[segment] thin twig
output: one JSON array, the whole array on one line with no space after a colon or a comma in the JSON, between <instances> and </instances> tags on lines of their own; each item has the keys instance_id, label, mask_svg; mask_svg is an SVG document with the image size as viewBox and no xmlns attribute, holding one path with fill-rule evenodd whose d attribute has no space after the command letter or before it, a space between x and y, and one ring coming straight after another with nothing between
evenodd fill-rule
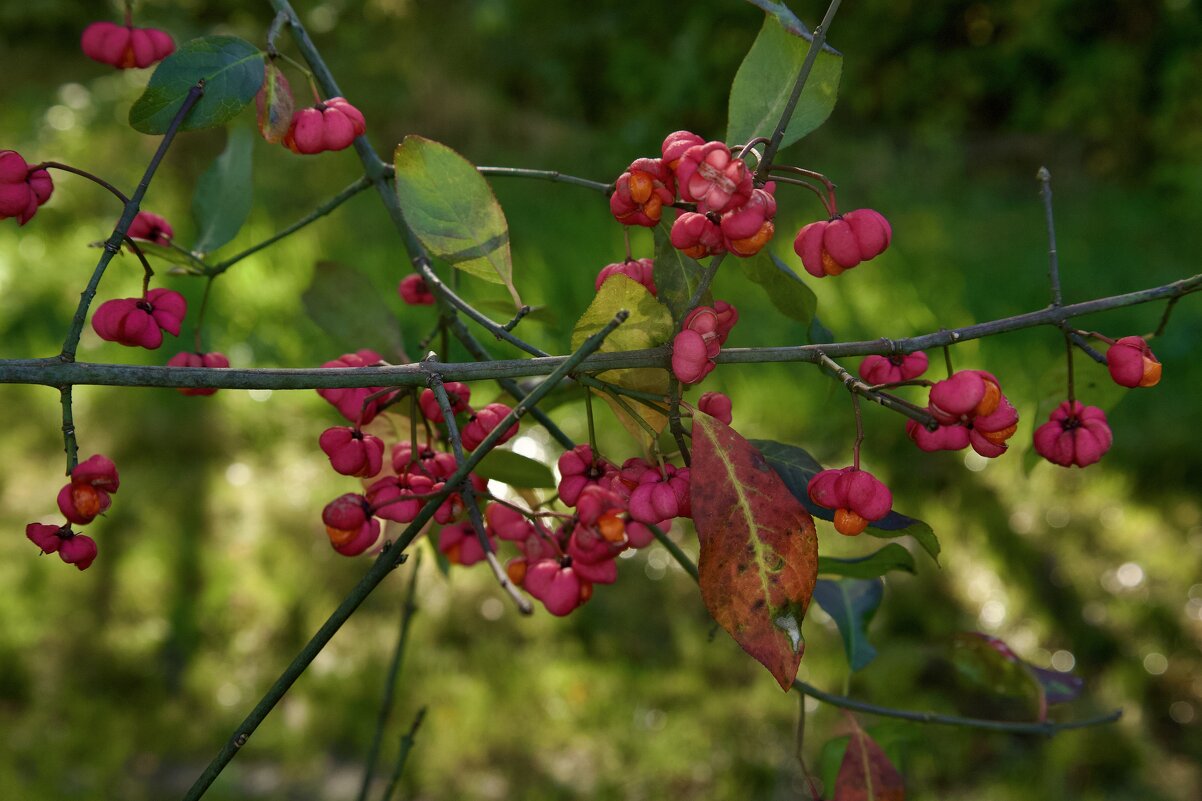
<instances>
[{"instance_id":1,"label":"thin twig","mask_svg":"<svg viewBox=\"0 0 1202 801\"><path fill-rule=\"evenodd\" d=\"M129 227L137 213L151 181L186 116L205 91L203 79L190 90L167 129L158 147L133 194L125 205L122 215L105 245L91 278L81 295L79 303L67 335L59 358L64 362L73 362L90 305L95 296L101 279L108 265L124 241Z\"/></svg>"},{"instance_id":2,"label":"thin twig","mask_svg":"<svg viewBox=\"0 0 1202 801\"><path fill-rule=\"evenodd\" d=\"M99 284L108 265L127 239L127 232L139 210L140 204L158 167L175 137L184 119L204 92L203 78L189 92L168 127L160 144L147 167L132 197L126 201L122 214L110 237L106 240L103 250L91 277L81 296L57 361L64 364L74 363L76 352L90 305L98 290ZM72 410L73 397L70 382L56 382L60 389L62 412L62 428L65 440L68 473L77 465L78 454ZM112 186L88 173L72 169L71 171L94 180L120 197L124 196ZM139 249L135 245L135 249L147 272L144 284L144 294L149 277L153 272Z\"/></svg>"},{"instance_id":3,"label":"thin twig","mask_svg":"<svg viewBox=\"0 0 1202 801\"><path fill-rule=\"evenodd\" d=\"M391 714L396 686L401 669L412 619L417 609L415 599L422 554L420 550L415 559L408 590L401 608L400 625L398 637L389 669L387 672L383 695L378 711L376 727L368 753L358 801L366 801L373 776L381 742Z\"/></svg>"},{"instance_id":4,"label":"thin twig","mask_svg":"<svg viewBox=\"0 0 1202 801\"><path fill-rule=\"evenodd\" d=\"M364 190L372 186L372 182L367 176L363 176L336 195L294 223L268 238L212 266L208 271L209 276L221 275L235 264L253 254L283 239L333 211L345 202Z\"/></svg>"},{"instance_id":5,"label":"thin twig","mask_svg":"<svg viewBox=\"0 0 1202 801\"><path fill-rule=\"evenodd\" d=\"M471 523L489 565L502 589L510 596L521 614L528 615L533 614L533 606L511 581L506 572L497 559L493 545L488 537L478 500L469 476L458 487L467 509ZM461 464L465 459L461 436L456 423L454 412L442 380L437 372L432 372L427 383L434 393L445 423L456 461ZM423 362L424 366L430 364L429 360Z\"/></svg>"},{"instance_id":6,"label":"thin twig","mask_svg":"<svg viewBox=\"0 0 1202 801\"><path fill-rule=\"evenodd\" d=\"M532 178L575 185L587 188L608 195L613 192L614 184L599 182L555 171L506 167L477 166L477 171L484 175L490 175L502 177Z\"/></svg>"},{"instance_id":7,"label":"thin twig","mask_svg":"<svg viewBox=\"0 0 1202 801\"><path fill-rule=\"evenodd\" d=\"M823 46L832 21L840 6L842 0L831 0L822 21L813 32L810 46L801 66L791 94L756 172L755 179L757 185L766 181L774 159L783 139L786 130L811 72L814 63Z\"/></svg>"},{"instance_id":8,"label":"thin twig","mask_svg":"<svg viewBox=\"0 0 1202 801\"><path fill-rule=\"evenodd\" d=\"M390 801L398 784L410 752L415 742L416 734L422 723L428 709L424 706L419 709L409 730L401 739L397 756L395 762L394 770L381 801Z\"/></svg>"},{"instance_id":9,"label":"thin twig","mask_svg":"<svg viewBox=\"0 0 1202 801\"><path fill-rule=\"evenodd\" d=\"M1049 170L1045 167L1041 167L1036 175L1041 185L1041 195L1044 205L1049 245L1049 278L1053 306L1061 306L1062 299L1052 202L1051 176Z\"/></svg>"},{"instance_id":10,"label":"thin twig","mask_svg":"<svg viewBox=\"0 0 1202 801\"><path fill-rule=\"evenodd\" d=\"M204 387L284 390L381 386L425 386L426 375L418 365L348 368L283 368L221 369L61 362L58 357L27 359L0 359L0 383L30 384L59 387L65 384L164 387ZM1072 318L1202 292L1202 274L1157 287L1008 317L954 329L946 329L886 343L881 339L789 346L724 349L714 360L720 364L819 362L821 354L837 358L926 350L1045 325L1057 327ZM478 362L440 364L440 372L445 381L495 380L516 399L526 394L514 379L550 374L565 362L566 356L491 361L476 342L469 352ZM581 373L602 373L608 370L647 367L670 369L670 349L663 347L602 353L584 360L578 368ZM575 444L536 408L531 412L566 449Z\"/></svg>"},{"instance_id":11,"label":"thin twig","mask_svg":"<svg viewBox=\"0 0 1202 801\"><path fill-rule=\"evenodd\" d=\"M1155 331L1145 339L1155 338L1163 335L1175 306L1180 299L1180 295L1170 299L1165 308L1159 323Z\"/></svg>"},{"instance_id":12,"label":"thin twig","mask_svg":"<svg viewBox=\"0 0 1202 801\"><path fill-rule=\"evenodd\" d=\"M669 392L669 426L680 451L682 460L686 467L691 466L691 456L684 437L684 431L681 419L680 408L682 389L679 381L673 373L670 377Z\"/></svg>"},{"instance_id":13,"label":"thin twig","mask_svg":"<svg viewBox=\"0 0 1202 801\"><path fill-rule=\"evenodd\" d=\"M937 430L939 422L926 410L891 394L874 390L864 382L853 376L849 372L820 350L816 361L835 375L853 395L860 395L882 406L912 419L931 431ZM855 404L858 436L855 449L856 465L858 467L859 444L863 437L859 406Z\"/></svg>"},{"instance_id":14,"label":"thin twig","mask_svg":"<svg viewBox=\"0 0 1202 801\"><path fill-rule=\"evenodd\" d=\"M116 197L124 205L131 202L127 196L110 183L88 171L55 161L47 161L30 168L30 172L39 169L55 169L72 173L85 178L104 188Z\"/></svg>"}]
</instances>

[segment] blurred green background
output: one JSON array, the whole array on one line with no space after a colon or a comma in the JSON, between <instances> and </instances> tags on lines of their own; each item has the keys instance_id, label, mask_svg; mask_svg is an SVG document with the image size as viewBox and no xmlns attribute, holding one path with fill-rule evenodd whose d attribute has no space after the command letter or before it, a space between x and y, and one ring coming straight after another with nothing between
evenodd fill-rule
<instances>
[{"instance_id":1,"label":"blurred green background","mask_svg":"<svg viewBox=\"0 0 1202 801\"><path fill-rule=\"evenodd\" d=\"M101 547L95 566L81 575L24 540L25 522L54 520L63 464L57 393L47 388L0 386L0 455L0 690L0 798L154 799L179 797L251 706L367 567L330 550L318 519L323 504L357 483L331 474L315 438L338 418L314 393L221 392L206 400L158 390L77 389L81 454L108 453L121 468L122 488L109 515L89 529ZM1102 367L1079 358L1078 396L1107 408L1116 435L1113 450L1089 471L1067 471L1026 458L1031 433L1063 391L1062 345L1052 330L1027 331L955 348L957 365L992 370L1023 415L1009 453L996 461L916 451L895 415L867 408L865 465L893 487L898 509L929 521L943 542L942 569L920 555L917 576L892 575L871 634L881 656L849 681L852 696L907 708L955 711L946 650L955 631L983 630L1006 639L1026 660L1084 676L1087 696L1054 714L1073 718L1121 705L1121 724L1046 740L897 723L871 729L897 753L913 799L1195 799L1202 796L1202 510L1198 415L1202 376L1193 361L1202 312L1190 296L1154 347L1166 370L1156 390L1116 391ZM864 0L844 4L829 41L846 54L840 101L830 122L782 156L834 177L844 208L873 207L890 217L896 236L888 253L836 280L812 281L823 321L843 339L909 335L1035 309L1047 304L1046 241L1034 172L1043 163L1052 169L1065 297L1076 300L1139 289L1197 273L1202 243L1202 15L1196 2ZM709 622L695 587L658 545L621 562L621 579L568 619L519 619L482 568L440 575L428 557L382 769L419 706L429 710L400 789L416 799L780 799L801 797L795 738L798 703ZM478 163L556 169L607 181L680 127L721 137L729 83L763 16L742 2L552 4L530 0L334 0L297 5L348 98L366 113L371 140L384 154L408 132L440 139ZM131 189L157 143L123 124L150 71L117 73L84 58L76 45L86 22L117 15L105 4L46 0L0 6L0 147L79 165ZM355 797L412 565L400 568L352 618L211 790L212 799L342 799ZM397 312L411 349L435 321L429 309L403 309L393 290L407 263L377 199L366 192L324 221L240 264L215 285L204 340L239 366L314 366L343 352L300 309L316 258L335 259L367 273ZM92 184L56 173L56 195L28 226L0 225L0 356L54 354L118 208ZM516 279L526 301L550 306L549 321L522 323L527 338L561 353L601 266L622 259L622 234L599 197L573 186L494 180L512 228ZM704 385L731 393L740 433L802 445L830 466L849 463L853 416L843 393L808 365L722 367ZM351 152L303 158L258 141L255 151L255 211L228 253L264 238L358 177ZM178 41L220 31L261 43L272 15L266 3L179 1L140 4L137 20L169 29ZM181 136L156 178L144 206L168 217L185 245L196 232L187 212L194 182L225 142L221 130ZM801 344L805 336L728 262L714 289L742 311L731 345ZM815 608L807 621L802 679L840 692L847 669L834 623ZM791 233L821 213L811 196L782 189L776 251L797 268ZM1079 322L1117 337L1154 329L1162 307L1144 305ZM839 713L808 700L807 757L816 764L824 741L846 731ZM87 330L82 360L161 363L178 348L138 353L99 340ZM135 293L141 272L129 257L116 260L101 288L101 299ZM618 426L603 417L602 445L617 460L634 453ZM586 435L582 409L570 402L552 413L574 438ZM558 455L538 429L526 426L521 448L551 461ZM823 552L870 550L880 543L846 542L820 523ZM797 0L792 7L812 23L824 4ZM199 283L163 277L198 304ZM463 282L472 299L499 297L490 288Z\"/></svg>"}]
</instances>

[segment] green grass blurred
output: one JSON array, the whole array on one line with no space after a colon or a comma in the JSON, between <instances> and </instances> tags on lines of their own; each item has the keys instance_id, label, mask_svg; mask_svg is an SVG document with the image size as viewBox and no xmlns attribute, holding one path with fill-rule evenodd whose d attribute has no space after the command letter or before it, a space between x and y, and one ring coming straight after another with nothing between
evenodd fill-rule
<instances>
[{"instance_id":1,"label":"green grass blurred","mask_svg":"<svg viewBox=\"0 0 1202 801\"><path fill-rule=\"evenodd\" d=\"M51 520L63 462L57 394L49 388L2 386L0 530L0 797L26 799L177 798L366 567L330 551L318 520L321 506L356 483L331 475L315 439L336 418L314 393L221 393L204 400L157 390L77 389L81 453L105 452L119 463L123 483L111 513L93 528L101 555L85 574L38 555L20 533L28 520ZM1078 395L1106 406L1117 437L1111 453L1089 471L1064 471L1023 458L1032 432L1062 389L1062 344L1049 329L957 346L956 365L993 371L1023 415L1010 453L995 462L915 451L896 416L868 407L865 464L893 487L898 508L930 522L944 544L941 569L920 557L918 576L890 576L884 606L870 629L880 657L850 681L851 695L901 707L953 711L944 657L953 632L989 630L1039 666L1073 664L1088 688L1066 717L1123 706L1122 723L1049 741L894 723L879 734L898 745L913 798L1192 799L1202 794L1198 718L1202 708L1202 468L1195 417L1202 375L1191 362L1202 325L1197 299L1185 298L1156 349L1166 373L1157 389L1116 393L1102 367L1078 359ZM621 563L622 579L568 619L518 619L482 568L440 576L427 557L382 773L417 708L430 709L401 786L406 797L426 799L800 798L794 739L798 704L722 633L713 636L695 587L658 546ZM1055 124L1064 107L1045 108L1038 135L950 121L936 97L913 121L869 114L880 91L909 72L867 73L862 65L901 58L870 34L855 5L845 9L849 79L832 122L783 155L836 178L843 206L881 209L896 230L890 252L836 280L812 281L823 321L842 338L898 337L1017 313L1046 305L1046 240L1034 172L1044 162L1052 169L1065 296L1072 301L1151 286L1195 273L1202 242L1196 160L1185 151L1124 149L1108 128ZM562 170L606 181L679 126L720 135L727 83L759 24L750 6L702 4L679 25L665 3L638 19L612 3L590 10L515 2L457 3L447 8L374 0L361 11L328 2L304 11L348 96L366 112L373 142L383 153L409 131L439 138L477 162ZM211 790L213 799L351 799L357 790L410 567L402 567L354 616ZM398 315L411 348L434 324L431 311L404 309L392 290L407 261L376 198L365 192L329 218L239 265L215 285L205 339L239 366L316 365L341 352L304 315L299 299L318 258L333 258L366 272ZM120 186L132 186L157 142L119 125L147 76L105 72L73 49L82 18L71 3L12 18L2 60L12 77L0 90L0 146L97 170ZM55 197L28 226L0 225L0 338L5 358L53 354L116 210L101 190L57 174ZM511 224L517 282L527 302L549 305L556 322L519 328L542 348L562 353L601 266L622 257L622 236L602 200L577 187L494 180ZM828 465L849 462L854 421L842 391L808 365L723 366L704 385L731 393L740 433L803 445ZM303 159L260 142L255 148L256 211L228 253L263 239L357 177L350 153ZM224 135L188 134L172 151L145 202L189 241L188 198ZM805 336L729 263L714 288L742 311L731 345L801 344ZM185 38L220 29L260 41L269 15L258 7L193 3L145 12ZM839 691L847 670L833 622L812 611L801 677ZM776 251L794 265L790 233L819 213L811 197L782 187ZM1153 329L1161 308L1144 305L1080 322L1116 336ZM80 359L161 364L172 351L132 353L87 331ZM839 713L809 702L806 753L814 764L825 740L845 731ZM100 298L137 292L141 270L126 256L109 269ZM947 44L916 30L906 52L910 67L937 59ZM634 453L618 426L603 417L602 448L619 459ZM585 437L583 410L569 403L553 415L577 439ZM820 548L860 552L879 543L845 542L823 524ZM1085 42L1061 57L1079 70L1106 51ZM1124 170L1098 170L1097 146L1133 158ZM197 304L200 286L183 278L162 278ZM435 34L455 13L464 28L453 40ZM492 289L463 281L469 298L498 297ZM636 255L650 255L649 237L635 236Z\"/></svg>"}]
</instances>

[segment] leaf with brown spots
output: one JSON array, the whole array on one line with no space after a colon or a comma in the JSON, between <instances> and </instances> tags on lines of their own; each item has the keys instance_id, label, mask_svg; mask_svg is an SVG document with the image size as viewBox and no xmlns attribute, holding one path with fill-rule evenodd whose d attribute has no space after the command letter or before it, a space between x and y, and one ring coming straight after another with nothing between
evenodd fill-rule
<instances>
[{"instance_id":1,"label":"leaf with brown spots","mask_svg":"<svg viewBox=\"0 0 1202 801\"><path fill-rule=\"evenodd\" d=\"M904 779L890 761L881 747L852 719L853 727L850 740L839 770L834 791L834 801L904 801Z\"/></svg>"},{"instance_id":2,"label":"leaf with brown spots","mask_svg":"<svg viewBox=\"0 0 1202 801\"><path fill-rule=\"evenodd\" d=\"M736 431L708 415L698 414L693 417L692 436L694 447L691 476L692 509L700 543L699 580L703 599L712 617L751 655L771 672L786 692L796 676L804 648L801 625L817 579L817 540L812 518L758 451Z\"/></svg>"}]
</instances>

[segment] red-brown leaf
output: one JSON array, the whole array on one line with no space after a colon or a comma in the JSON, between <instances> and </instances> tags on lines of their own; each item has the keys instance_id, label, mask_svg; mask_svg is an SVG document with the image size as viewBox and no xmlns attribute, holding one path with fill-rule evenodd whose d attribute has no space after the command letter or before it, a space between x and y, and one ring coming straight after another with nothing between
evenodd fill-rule
<instances>
[{"instance_id":1,"label":"red-brown leaf","mask_svg":"<svg viewBox=\"0 0 1202 801\"><path fill-rule=\"evenodd\" d=\"M280 142L289 129L294 107L294 103L288 82L282 71L269 59L266 64L263 84L256 96L257 122L260 132L266 141L273 144Z\"/></svg>"},{"instance_id":2,"label":"red-brown leaf","mask_svg":"<svg viewBox=\"0 0 1202 801\"><path fill-rule=\"evenodd\" d=\"M902 776L892 764L882 749L869 735L856 725L853 730L838 773L834 794L834 801L904 801L904 781Z\"/></svg>"},{"instance_id":3,"label":"red-brown leaf","mask_svg":"<svg viewBox=\"0 0 1202 801\"><path fill-rule=\"evenodd\" d=\"M817 541L813 520L757 450L734 430L709 415L695 414L692 427L694 447L691 476L692 510L700 542L699 581L703 599L712 617L750 654L767 668L786 692L795 678L804 649L801 627L817 578Z\"/></svg>"}]
</instances>

